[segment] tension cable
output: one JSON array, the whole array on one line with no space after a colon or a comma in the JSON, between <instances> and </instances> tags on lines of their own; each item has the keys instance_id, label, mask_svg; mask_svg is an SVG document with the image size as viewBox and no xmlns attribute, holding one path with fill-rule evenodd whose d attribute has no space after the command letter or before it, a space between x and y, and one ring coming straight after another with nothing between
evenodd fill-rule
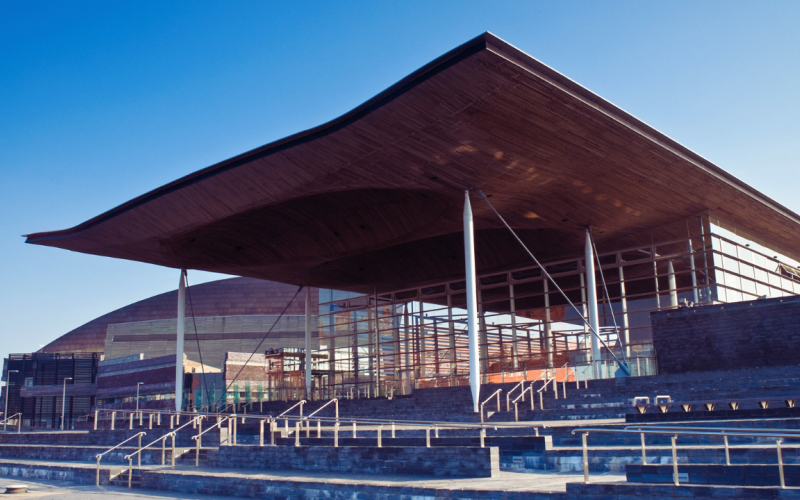
<instances>
[{"instance_id":1,"label":"tension cable","mask_svg":"<svg viewBox=\"0 0 800 500\"><path fill-rule=\"evenodd\" d=\"M628 377L630 374L628 367L619 359L589 322L577 308L574 304L541 264L515 232L493 206L481 189L477 191L486 202L495 214L501 221L541 270L545 277L552 283L578 315L589 329L597 338L617 362Z\"/></svg>"}]
</instances>

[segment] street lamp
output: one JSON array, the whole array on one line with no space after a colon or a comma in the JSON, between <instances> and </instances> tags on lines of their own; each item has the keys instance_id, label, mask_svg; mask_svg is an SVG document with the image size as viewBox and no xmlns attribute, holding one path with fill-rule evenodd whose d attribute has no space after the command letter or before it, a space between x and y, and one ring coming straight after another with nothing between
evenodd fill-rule
<instances>
[{"instance_id":1,"label":"street lamp","mask_svg":"<svg viewBox=\"0 0 800 500\"><path fill-rule=\"evenodd\" d=\"M137 385L136 404L136 412L138 415L139 407L139 394L140 386L144 383L142 382L138 382Z\"/></svg>"},{"instance_id":2,"label":"street lamp","mask_svg":"<svg viewBox=\"0 0 800 500\"><path fill-rule=\"evenodd\" d=\"M65 395L66 381L69 380L73 380L73 378L71 377L66 377L63 381L62 405L61 425L61 429L62 431L64 430L65 422Z\"/></svg>"},{"instance_id":3,"label":"street lamp","mask_svg":"<svg viewBox=\"0 0 800 500\"><path fill-rule=\"evenodd\" d=\"M8 401L9 393L10 373L19 373L19 370L8 370L6 378L6 387L5 407L3 415L4 419L4 424L3 431L6 432L7 425L8 419Z\"/></svg>"}]
</instances>

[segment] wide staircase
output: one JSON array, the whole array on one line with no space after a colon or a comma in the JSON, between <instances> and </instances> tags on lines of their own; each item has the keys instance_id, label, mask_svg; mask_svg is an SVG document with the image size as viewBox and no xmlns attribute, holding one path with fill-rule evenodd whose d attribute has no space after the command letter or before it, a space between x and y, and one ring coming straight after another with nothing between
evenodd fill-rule
<instances>
[{"instance_id":1,"label":"wide staircase","mask_svg":"<svg viewBox=\"0 0 800 500\"><path fill-rule=\"evenodd\" d=\"M420 496L445 496L441 489L476 490L459 498L486 498L510 488L550 498L595 498L591 495L686 496L684 483L712 485L716 494L730 484L740 489L760 484L765 498L785 498L779 485L778 438L785 486L800 485L800 415L782 414L794 408L740 406L732 411L722 403L772 398L791 400L800 393L800 367L753 372L725 372L594 381L576 388L573 381L560 386L557 400L551 385L540 393L541 381L535 383L515 410L505 402L517 398L522 389L515 384L483 386L484 419L473 411L469 387L417 390L409 397L345 399L339 401L339 421L334 420L335 406L326 401L307 402L301 418L297 406L275 422L275 417L298 403L278 402L250 405L245 413L209 415L199 423L191 423L198 414L152 418L146 410L141 417L119 411L112 431L109 419L83 423L84 430L64 432L0 432L0 475L49 479L191 493L202 492L231 496L271 498L321 494L340 497L344 492L379 492L387 498L399 498L412 489ZM633 398L670 396L672 402L717 400L717 409L700 415L673 405L665 415L652 407L642 416L633 405ZM537 490L537 479L551 480L557 472L567 484L560 490ZM636 420L651 414L660 419L641 423ZM501 410L492 394L500 388ZM659 433L654 425L675 427ZM327 403L326 407L308 420L308 415ZM651 430L631 429L632 425L644 425ZM530 393L534 394L534 410L530 409ZM193 438L204 431L200 444ZM767 427L772 434L757 433ZM457 482L436 483L446 478ZM99 470L96 456L102 454Z\"/></svg>"}]
</instances>

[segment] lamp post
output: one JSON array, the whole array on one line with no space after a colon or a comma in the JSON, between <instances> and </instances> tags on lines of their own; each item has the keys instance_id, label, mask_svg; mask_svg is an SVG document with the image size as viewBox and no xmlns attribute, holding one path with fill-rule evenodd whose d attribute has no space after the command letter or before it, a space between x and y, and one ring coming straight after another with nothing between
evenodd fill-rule
<instances>
[{"instance_id":1,"label":"lamp post","mask_svg":"<svg viewBox=\"0 0 800 500\"><path fill-rule=\"evenodd\" d=\"M142 382L138 382L137 385L136 404L136 412L138 415L139 407L139 398L140 386L144 383Z\"/></svg>"},{"instance_id":2,"label":"lamp post","mask_svg":"<svg viewBox=\"0 0 800 500\"><path fill-rule=\"evenodd\" d=\"M65 395L66 381L69 380L73 380L73 378L71 377L66 377L63 381L62 404L61 426L61 430L63 431L65 426Z\"/></svg>"},{"instance_id":3,"label":"lamp post","mask_svg":"<svg viewBox=\"0 0 800 500\"><path fill-rule=\"evenodd\" d=\"M5 432L7 427L8 415L7 416L8 410L9 384L10 382L10 373L19 373L19 370L8 370L6 377L6 385L5 390L6 388L5 406L3 415L4 419L4 424L3 431Z\"/></svg>"}]
</instances>

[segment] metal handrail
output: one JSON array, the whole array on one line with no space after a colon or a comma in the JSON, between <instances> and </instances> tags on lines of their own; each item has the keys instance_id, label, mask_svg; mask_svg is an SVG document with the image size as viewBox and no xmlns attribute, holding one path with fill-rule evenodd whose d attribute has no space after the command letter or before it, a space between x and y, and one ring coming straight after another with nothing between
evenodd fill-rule
<instances>
[{"instance_id":1,"label":"metal handrail","mask_svg":"<svg viewBox=\"0 0 800 500\"><path fill-rule=\"evenodd\" d=\"M534 404L533 387L531 384L528 388L524 389L522 393L513 401L515 408L515 422L519 422L518 411L518 402L521 398L524 403L524 396L525 392L530 392L531 408L532 412L535 409Z\"/></svg>"},{"instance_id":2,"label":"metal handrail","mask_svg":"<svg viewBox=\"0 0 800 500\"><path fill-rule=\"evenodd\" d=\"M784 431L774 432L774 429L765 429L754 432L728 431L727 429L723 432L682 428L671 430L646 429L642 428L632 429L585 428L572 430L572 434L581 433L582 439L584 483L588 483L589 472L587 438L590 432L621 433L641 434L642 463L646 465L645 434L672 435L671 442L673 470L673 481L675 486L679 486L676 440L679 435L716 436L723 437L726 454L726 465L730 465L728 436L755 437L777 437L776 444L780 481L780 488L785 489L785 482L781 446L784 438L799 438L798 434Z\"/></svg>"},{"instance_id":3,"label":"metal handrail","mask_svg":"<svg viewBox=\"0 0 800 500\"><path fill-rule=\"evenodd\" d=\"M579 383L577 374L575 366L568 371L565 371L564 376L560 382L562 383L562 395L563 399L566 399L566 382L571 372L575 376L576 384L576 389L579 389ZM557 388L558 380L556 380L555 385L556 393L558 392ZM555 378L557 378L557 372Z\"/></svg>"},{"instance_id":4,"label":"metal handrail","mask_svg":"<svg viewBox=\"0 0 800 500\"><path fill-rule=\"evenodd\" d=\"M195 441L196 445L196 450L195 465L199 467L199 459L200 449L202 445L202 435L208 432L217 427L221 428L221 424L226 421L230 420L232 418L236 418L235 414L233 417L227 416L219 419L217 423L208 428L204 432L201 428L200 431L197 435L191 437L191 439Z\"/></svg>"},{"instance_id":5,"label":"metal handrail","mask_svg":"<svg viewBox=\"0 0 800 500\"><path fill-rule=\"evenodd\" d=\"M20 417L16 419L17 423L17 433L21 433L21 426L22 418L23 414L20 412L6 418L2 421L0 421L0 424L4 424L4 433L8 421L15 418L16 417Z\"/></svg>"},{"instance_id":6,"label":"metal handrail","mask_svg":"<svg viewBox=\"0 0 800 500\"><path fill-rule=\"evenodd\" d=\"M502 391L502 387L493 393L484 401L480 405L480 412L481 422L484 422L484 410L483 412L484 405L496 396L497 400L497 411L499 412L501 411L500 394Z\"/></svg>"},{"instance_id":7,"label":"metal handrail","mask_svg":"<svg viewBox=\"0 0 800 500\"><path fill-rule=\"evenodd\" d=\"M174 470L175 462L175 437L178 432L189 425L197 421L201 421L206 416L197 416L185 424L178 428L159 438L147 445L124 457L129 462L128 473L128 488L131 489L132 470L133 472L132 460L134 456L140 456L143 451L161 440L162 443L162 465L165 465L165 442L167 438L172 438L171 445L171 466ZM141 463L139 458L139 467L141 467L140 463Z\"/></svg>"},{"instance_id":8,"label":"metal handrail","mask_svg":"<svg viewBox=\"0 0 800 500\"><path fill-rule=\"evenodd\" d=\"M329 401L313 412L306 417L304 418L309 419L316 414L332 403L335 403L335 413L337 420L339 415L338 406L338 400L339 399L335 398Z\"/></svg>"},{"instance_id":9,"label":"metal handrail","mask_svg":"<svg viewBox=\"0 0 800 500\"><path fill-rule=\"evenodd\" d=\"M547 387L550 382L555 380L555 377L546 380L542 387L539 389L537 391L540 401L540 410L544 410L543 401L543 392ZM555 399L558 399L557 392L557 388L556 386ZM556 385L554 382L554 386Z\"/></svg>"},{"instance_id":10,"label":"metal handrail","mask_svg":"<svg viewBox=\"0 0 800 500\"><path fill-rule=\"evenodd\" d=\"M113 447L106 451L100 454L96 455L96 462L97 466L96 471L96 486L100 486L100 462L102 457L106 454L116 449L135 438L139 438L138 446L141 447L141 437L147 434L145 432L139 432ZM139 460L142 458L139 456Z\"/></svg>"},{"instance_id":11,"label":"metal handrail","mask_svg":"<svg viewBox=\"0 0 800 500\"><path fill-rule=\"evenodd\" d=\"M302 400L297 403L282 413L277 416L276 419L279 418L283 417L289 412L295 408L295 407L300 406L300 415L302 418L302 409L303 405L307 402L306 400Z\"/></svg>"},{"instance_id":12,"label":"metal handrail","mask_svg":"<svg viewBox=\"0 0 800 500\"><path fill-rule=\"evenodd\" d=\"M511 390L507 392L506 396L507 410L505 411L510 411L510 399L511 393L513 393L518 387L522 386L523 395L525 391L524 385L525 381L524 379L514 386Z\"/></svg>"}]
</instances>

